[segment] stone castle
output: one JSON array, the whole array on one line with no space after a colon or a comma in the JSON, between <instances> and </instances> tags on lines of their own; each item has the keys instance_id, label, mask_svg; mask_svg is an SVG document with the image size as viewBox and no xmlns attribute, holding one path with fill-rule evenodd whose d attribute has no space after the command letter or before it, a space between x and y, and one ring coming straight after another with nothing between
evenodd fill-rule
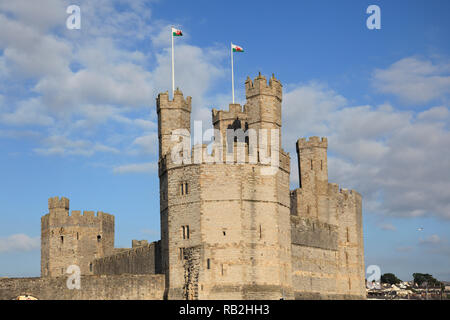
<instances>
[{"instance_id":1,"label":"stone castle","mask_svg":"<svg viewBox=\"0 0 450 320\"><path fill-rule=\"evenodd\" d=\"M290 191L290 155L281 148L281 128L282 84L273 76L268 81L260 74L253 81L248 77L245 84L246 105L230 104L228 111L212 109L212 121L215 141L227 141L223 144L214 145L211 153L206 145L196 145L189 151L179 149L180 141L190 141L191 123L191 97L185 98L177 88L171 101L167 92L159 94L156 101L158 120L161 240L151 243L133 240L131 249L114 249L114 216L104 213L69 211L69 199L56 197L49 199L49 213L41 219L41 278L0 279L0 299L8 299L26 293L40 299L365 299L365 284L361 195L354 190L340 189L338 185L328 182L327 159L327 139L315 137L299 139L296 144L300 188ZM81 289L72 291L66 287L67 268L70 264L79 266L81 273ZM251 140L262 142L267 131L271 143L266 150L251 147ZM174 162L174 150L189 161ZM272 164L264 160L269 156L277 160L275 171ZM190 155L200 155L203 161L190 161ZM246 161L235 161L240 154ZM229 132L242 133L230 137ZM249 132L258 132L254 138ZM174 131L181 133L174 138Z\"/></svg>"}]
</instances>

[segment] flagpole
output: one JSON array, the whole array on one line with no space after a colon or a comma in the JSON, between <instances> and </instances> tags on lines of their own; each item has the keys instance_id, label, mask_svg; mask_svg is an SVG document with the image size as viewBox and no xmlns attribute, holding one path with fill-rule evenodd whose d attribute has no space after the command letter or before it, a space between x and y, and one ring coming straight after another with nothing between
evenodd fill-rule
<instances>
[{"instance_id":1,"label":"flagpole","mask_svg":"<svg viewBox=\"0 0 450 320\"><path fill-rule=\"evenodd\" d=\"M171 28L171 32L172 48L172 84L173 98L174 96L175 88L174 71L174 40L173 31Z\"/></svg>"},{"instance_id":2,"label":"flagpole","mask_svg":"<svg viewBox=\"0 0 450 320\"><path fill-rule=\"evenodd\" d=\"M233 49L232 42L230 47L231 61L232 77L232 101L233 105L235 103L234 88L234 75L233 58Z\"/></svg>"}]
</instances>

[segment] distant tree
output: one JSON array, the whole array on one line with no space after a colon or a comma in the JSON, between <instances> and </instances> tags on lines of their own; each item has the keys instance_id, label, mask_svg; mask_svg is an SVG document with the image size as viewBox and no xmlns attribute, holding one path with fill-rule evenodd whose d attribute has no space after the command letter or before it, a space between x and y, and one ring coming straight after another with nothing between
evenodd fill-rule
<instances>
[{"instance_id":1,"label":"distant tree","mask_svg":"<svg viewBox=\"0 0 450 320\"><path fill-rule=\"evenodd\" d=\"M387 283L393 285L393 284L397 284L401 282L401 280L396 277L393 273L386 273L382 275L380 281L381 279L381 283Z\"/></svg>"},{"instance_id":2,"label":"distant tree","mask_svg":"<svg viewBox=\"0 0 450 320\"><path fill-rule=\"evenodd\" d=\"M414 283L420 286L426 282L426 284L427 282L429 287L437 287L435 286L441 287L442 285L443 284L432 276L433 275L427 274L417 273L413 273Z\"/></svg>"}]
</instances>

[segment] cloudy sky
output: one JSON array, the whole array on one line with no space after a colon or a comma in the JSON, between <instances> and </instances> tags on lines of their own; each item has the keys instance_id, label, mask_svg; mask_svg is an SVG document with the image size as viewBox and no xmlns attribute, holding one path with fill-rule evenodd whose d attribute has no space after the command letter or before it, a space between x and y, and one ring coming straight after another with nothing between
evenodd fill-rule
<instances>
[{"instance_id":1,"label":"cloudy sky","mask_svg":"<svg viewBox=\"0 0 450 320\"><path fill-rule=\"evenodd\" d=\"M159 207L157 167L157 128L155 99L158 92L170 90L170 25L180 26L185 36L176 39L176 83L185 94L193 97L192 120L203 120L205 128L210 124L212 107L226 109L231 100L229 44L232 40L246 51L235 55L236 96L239 103L245 103L244 82L247 76L255 77L259 71L269 77L273 73L283 84L283 144L295 163L295 142L297 138L316 135L329 137L329 181L359 191L363 197L366 266L379 265L382 273L391 272L408 281L413 272L430 273L442 280L450 280L450 55L448 1L256 1L234 1L54 0L2 0L0 4L0 218L0 276L39 276L40 217L47 212L47 197L68 196L73 210L101 210L116 215L116 247L129 247L132 239L159 240ZM71 3L81 7L81 30L66 29L67 8ZM381 7L381 30L368 30L366 9L372 3ZM292 165L291 189L298 187L298 173Z\"/></svg>"}]
</instances>

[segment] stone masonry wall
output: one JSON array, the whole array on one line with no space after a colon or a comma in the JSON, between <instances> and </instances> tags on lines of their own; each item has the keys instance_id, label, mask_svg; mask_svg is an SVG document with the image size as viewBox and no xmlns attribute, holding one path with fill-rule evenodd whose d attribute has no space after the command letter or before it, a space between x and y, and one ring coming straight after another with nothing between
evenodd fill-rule
<instances>
[{"instance_id":1,"label":"stone masonry wall","mask_svg":"<svg viewBox=\"0 0 450 320\"><path fill-rule=\"evenodd\" d=\"M132 274L157 274L161 273L161 258L160 241L158 241L127 250L113 255L94 260L93 265L93 271L95 275Z\"/></svg>"},{"instance_id":2,"label":"stone masonry wall","mask_svg":"<svg viewBox=\"0 0 450 320\"><path fill-rule=\"evenodd\" d=\"M0 280L0 300L9 300L14 299L20 295L28 294L40 300L159 300L163 299L164 287L164 275L103 275L101 276L81 276L81 289L69 290L66 285L67 277L30 278L9 278Z\"/></svg>"}]
</instances>

